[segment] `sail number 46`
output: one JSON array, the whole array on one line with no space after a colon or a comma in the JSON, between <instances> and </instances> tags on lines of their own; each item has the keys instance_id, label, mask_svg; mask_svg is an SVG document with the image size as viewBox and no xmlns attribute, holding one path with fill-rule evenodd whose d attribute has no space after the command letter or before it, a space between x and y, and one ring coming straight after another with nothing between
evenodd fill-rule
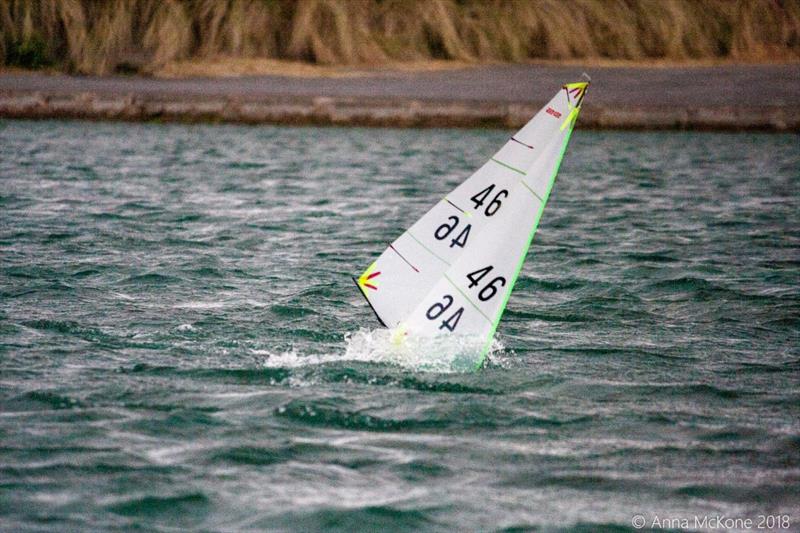
<instances>
[{"instance_id":1,"label":"sail number 46","mask_svg":"<svg viewBox=\"0 0 800 533\"><path fill-rule=\"evenodd\" d=\"M434 237L438 240L443 240L452 234L459 224L459 218L455 216L448 217L448 221L439 226L434 233ZM451 240L450 247L458 246L463 248L467 241L471 228L472 224L467 224L456 237Z\"/></svg>"},{"instance_id":2,"label":"sail number 46","mask_svg":"<svg viewBox=\"0 0 800 533\"><path fill-rule=\"evenodd\" d=\"M467 223L459 232L454 233L458 227L460 222L459 216L449 216L446 222L437 227L434 233L434 237L438 240L444 240L452 234L456 235L451 239L449 247L452 248L457 246L462 248L466 245L472 225ZM494 195L493 199L489 202L484 211L484 213L487 217L491 217L498 211L502 204L501 199L506 198L509 194L507 190L503 189ZM486 201L497 185L492 184L470 198L475 205L476 209L480 208Z\"/></svg>"},{"instance_id":3,"label":"sail number 46","mask_svg":"<svg viewBox=\"0 0 800 533\"><path fill-rule=\"evenodd\" d=\"M484 302L489 300L497 294L499 287L504 287L506 284L506 279L502 276L498 276L493 279L478 292L478 296L479 300ZM491 265L467 274L466 277L470 283L468 287L469 288L477 287L486 276L495 268Z\"/></svg>"},{"instance_id":4,"label":"sail number 46","mask_svg":"<svg viewBox=\"0 0 800 533\"><path fill-rule=\"evenodd\" d=\"M451 295L446 294L442 296L444 301L435 303L430 307L426 313L426 317L430 320L435 320L442 316L449 309L455 300ZM440 324L439 329L446 329L450 331L454 331L464 311L464 307L460 307Z\"/></svg>"},{"instance_id":5,"label":"sail number 46","mask_svg":"<svg viewBox=\"0 0 800 533\"><path fill-rule=\"evenodd\" d=\"M445 315L450 309L454 302L454 297L446 293L442 298L442 302L436 302L430 306L426 313L426 317L430 320L436 320ZM500 288L506 286L506 279L502 276L497 276L483 286L478 293L478 299L483 302L487 301L494 297L498 292ZM452 332L454 331L464 312L463 305L443 319L438 329L446 329ZM491 265L469 273L466 276L470 283L468 288L478 287L487 275L495 268Z\"/></svg>"},{"instance_id":6,"label":"sail number 46","mask_svg":"<svg viewBox=\"0 0 800 533\"><path fill-rule=\"evenodd\" d=\"M497 193L487 206L484 213L487 217L491 217L498 211L502 204L500 199L508 197L509 192L504 188ZM484 203L495 188L496 184L491 184L491 185L482 190L469 199L475 204L476 209L480 208Z\"/></svg>"}]
</instances>

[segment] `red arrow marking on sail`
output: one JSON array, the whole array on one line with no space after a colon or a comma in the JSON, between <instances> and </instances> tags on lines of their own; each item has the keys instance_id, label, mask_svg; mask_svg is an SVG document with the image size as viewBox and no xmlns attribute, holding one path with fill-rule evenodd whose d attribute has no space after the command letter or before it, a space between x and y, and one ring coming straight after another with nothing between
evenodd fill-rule
<instances>
[{"instance_id":1,"label":"red arrow marking on sail","mask_svg":"<svg viewBox=\"0 0 800 533\"><path fill-rule=\"evenodd\" d=\"M377 290L377 286L367 282L367 281L372 279L380 275L381 273L380 271L378 272L373 273L367 277L365 283L364 281L363 285L370 288L374 290Z\"/></svg>"}]
</instances>

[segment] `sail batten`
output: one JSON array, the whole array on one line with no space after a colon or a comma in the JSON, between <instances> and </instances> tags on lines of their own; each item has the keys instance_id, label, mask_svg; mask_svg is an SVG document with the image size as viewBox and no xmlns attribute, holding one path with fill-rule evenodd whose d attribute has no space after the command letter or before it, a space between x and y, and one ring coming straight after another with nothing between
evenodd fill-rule
<instances>
[{"instance_id":1,"label":"sail batten","mask_svg":"<svg viewBox=\"0 0 800 533\"><path fill-rule=\"evenodd\" d=\"M429 253L443 263L448 266L451 264L431 250L409 231L408 230L407 234L422 247Z\"/></svg>"},{"instance_id":2,"label":"sail batten","mask_svg":"<svg viewBox=\"0 0 800 533\"><path fill-rule=\"evenodd\" d=\"M384 252L356 281L362 293L383 325L415 336L463 335L485 339L485 347L475 360L478 367L482 363L517 280L551 191L584 98L588 82L578 82L565 85L538 113L471 176L434 206L405 232L392 242Z\"/></svg>"}]
</instances>

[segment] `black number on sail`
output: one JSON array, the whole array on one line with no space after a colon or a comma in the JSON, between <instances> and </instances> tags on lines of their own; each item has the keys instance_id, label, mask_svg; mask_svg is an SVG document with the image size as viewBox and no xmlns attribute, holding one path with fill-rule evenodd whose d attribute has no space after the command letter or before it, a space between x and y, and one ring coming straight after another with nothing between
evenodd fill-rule
<instances>
[{"instance_id":1,"label":"black number on sail","mask_svg":"<svg viewBox=\"0 0 800 533\"><path fill-rule=\"evenodd\" d=\"M452 332L454 331L464 311L464 307L460 307L458 310L440 325L439 329L446 329Z\"/></svg>"},{"instance_id":2,"label":"black number on sail","mask_svg":"<svg viewBox=\"0 0 800 533\"><path fill-rule=\"evenodd\" d=\"M426 313L426 317L430 320L435 320L442 316L450 307L453 303L454 299L451 295L443 295L443 301L435 303L430 307ZM439 329L446 329L452 332L456 327L464 311L462 306L440 324Z\"/></svg>"},{"instance_id":3,"label":"black number on sail","mask_svg":"<svg viewBox=\"0 0 800 533\"><path fill-rule=\"evenodd\" d=\"M433 304L427 311L426 316L429 320L435 320L440 316L452 305L453 301L453 297L449 295L444 295L443 299L445 303L438 302Z\"/></svg>"},{"instance_id":4,"label":"black number on sail","mask_svg":"<svg viewBox=\"0 0 800 533\"><path fill-rule=\"evenodd\" d=\"M481 290L478 295L479 300L486 301L492 298L498 292L498 288L497 283L500 287L504 287L506 285L506 281L504 277L497 277L491 281L488 285Z\"/></svg>"},{"instance_id":5,"label":"black number on sail","mask_svg":"<svg viewBox=\"0 0 800 533\"><path fill-rule=\"evenodd\" d=\"M468 224L459 234L456 238L451 241L450 247L458 246L463 248L465 245L471 229L471 224Z\"/></svg>"},{"instance_id":6,"label":"black number on sail","mask_svg":"<svg viewBox=\"0 0 800 533\"><path fill-rule=\"evenodd\" d=\"M445 223L438 227L435 232L434 235L437 240L442 240L446 238L457 226L459 222L459 218L456 216L451 216L447 219L453 223L451 224Z\"/></svg>"},{"instance_id":7,"label":"black number on sail","mask_svg":"<svg viewBox=\"0 0 800 533\"><path fill-rule=\"evenodd\" d=\"M493 216L502 205L501 198L506 198L509 194L507 190L501 189L494 197L487 206L484 212L486 216ZM475 204L476 209L480 208L485 202L495 187L495 183L482 190L469 199Z\"/></svg>"},{"instance_id":8,"label":"black number on sail","mask_svg":"<svg viewBox=\"0 0 800 533\"><path fill-rule=\"evenodd\" d=\"M491 185L482 190L474 196L469 199L475 204L475 208L477 209L482 206L488 196L495 187L495 184L491 184Z\"/></svg>"},{"instance_id":9,"label":"black number on sail","mask_svg":"<svg viewBox=\"0 0 800 533\"><path fill-rule=\"evenodd\" d=\"M467 274L467 278L470 282L468 288L472 288L478 285L483 278L493 269L493 266L488 266L473 272Z\"/></svg>"},{"instance_id":10,"label":"black number on sail","mask_svg":"<svg viewBox=\"0 0 800 533\"><path fill-rule=\"evenodd\" d=\"M506 280L503 276L498 276L481 289L478 294L479 301L487 301L496 295L500 287L504 287L506 284ZM470 283L468 288L472 288L478 286L483 278L494 268L491 265L467 274L466 276Z\"/></svg>"},{"instance_id":11,"label":"black number on sail","mask_svg":"<svg viewBox=\"0 0 800 533\"><path fill-rule=\"evenodd\" d=\"M447 222L444 223L435 230L434 237L438 240L443 240L446 238L455 230L459 223L459 218L456 216L449 216ZM463 248L465 245L471 229L471 224L467 224L455 238L451 240L450 247L458 246Z\"/></svg>"},{"instance_id":12,"label":"black number on sail","mask_svg":"<svg viewBox=\"0 0 800 533\"><path fill-rule=\"evenodd\" d=\"M487 217L493 216L501 206L500 198L506 198L509 194L507 190L503 189L497 193L492 201L490 202L485 211Z\"/></svg>"}]
</instances>

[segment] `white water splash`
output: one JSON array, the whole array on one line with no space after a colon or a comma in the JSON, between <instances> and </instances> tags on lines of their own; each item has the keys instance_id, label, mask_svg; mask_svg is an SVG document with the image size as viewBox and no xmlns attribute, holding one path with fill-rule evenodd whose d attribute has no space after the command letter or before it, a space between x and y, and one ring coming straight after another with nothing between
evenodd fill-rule
<instances>
[{"instance_id":1,"label":"white water splash","mask_svg":"<svg viewBox=\"0 0 800 533\"><path fill-rule=\"evenodd\" d=\"M369 330L361 329L355 332L349 332L344 335L345 353L301 354L294 349L277 354L266 350L253 350L254 354L267 356L264 362L265 366L275 368L293 368L346 361L369 362L395 365L417 371L440 372L457 372L472 371L480 365L482 352L485 347L485 340L481 338L461 336L433 337L416 337L403 335L396 330L380 329ZM502 343L495 339L491 343L487 357L494 358L493 356L504 349Z\"/></svg>"}]
</instances>

